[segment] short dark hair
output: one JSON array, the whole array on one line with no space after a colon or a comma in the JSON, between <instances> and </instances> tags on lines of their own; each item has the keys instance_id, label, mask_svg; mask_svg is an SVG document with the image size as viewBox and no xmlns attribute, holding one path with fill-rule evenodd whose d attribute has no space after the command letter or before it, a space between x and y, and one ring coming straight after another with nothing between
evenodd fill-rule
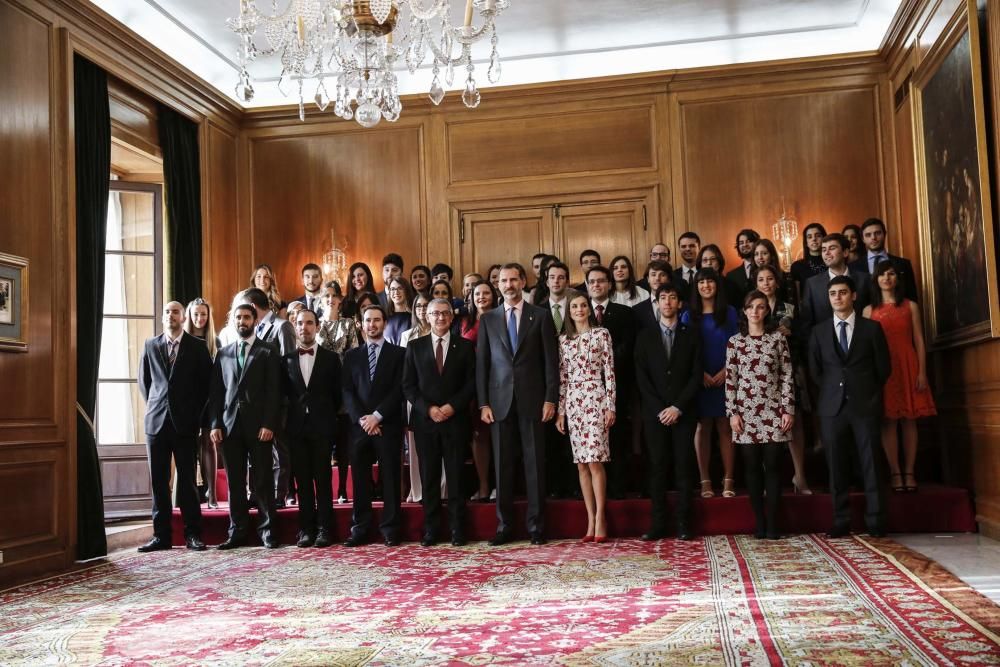
<instances>
[{"instance_id":1,"label":"short dark hair","mask_svg":"<svg viewBox=\"0 0 1000 667\"><path fill-rule=\"evenodd\" d=\"M754 230L749 228L745 228L740 230L736 237L738 245L740 236L745 236L750 242L755 243L760 239L759 233Z\"/></svg>"},{"instance_id":2,"label":"short dark hair","mask_svg":"<svg viewBox=\"0 0 1000 667\"><path fill-rule=\"evenodd\" d=\"M256 322L257 318L257 313L255 309L252 305L245 303L236 306L233 310L233 315L240 310L246 310L250 312Z\"/></svg>"},{"instance_id":3,"label":"short dark hair","mask_svg":"<svg viewBox=\"0 0 1000 667\"><path fill-rule=\"evenodd\" d=\"M830 242L837 242L845 253L850 250L850 241L841 233L834 232L823 237L821 244L824 244Z\"/></svg>"},{"instance_id":4,"label":"short dark hair","mask_svg":"<svg viewBox=\"0 0 1000 667\"><path fill-rule=\"evenodd\" d=\"M646 269L647 277L650 270L655 270L660 271L666 273L669 277L671 272L671 268L669 263L663 260L653 260L648 263Z\"/></svg>"},{"instance_id":5,"label":"short dark hair","mask_svg":"<svg viewBox=\"0 0 1000 667\"><path fill-rule=\"evenodd\" d=\"M314 263L311 262L304 265L301 270L302 276L308 270L314 270L318 272L322 275L322 271L321 267Z\"/></svg>"},{"instance_id":6,"label":"short dark hair","mask_svg":"<svg viewBox=\"0 0 1000 667\"><path fill-rule=\"evenodd\" d=\"M501 265L501 271L506 270L517 270L522 280L526 279L526 273L524 267L520 263L514 262L509 262Z\"/></svg>"},{"instance_id":7,"label":"short dark hair","mask_svg":"<svg viewBox=\"0 0 1000 667\"><path fill-rule=\"evenodd\" d=\"M600 253L593 249L588 248L581 252L579 257L579 261L581 264L585 257L592 256L597 257L599 264L601 260Z\"/></svg>"},{"instance_id":8,"label":"short dark hair","mask_svg":"<svg viewBox=\"0 0 1000 667\"><path fill-rule=\"evenodd\" d=\"M243 291L243 298L256 307L260 309L265 310L270 308L267 295L260 288L249 288Z\"/></svg>"},{"instance_id":9,"label":"short dark hair","mask_svg":"<svg viewBox=\"0 0 1000 667\"><path fill-rule=\"evenodd\" d=\"M383 267L390 264L399 267L401 271L405 268L404 263L402 258L399 254L395 253L390 253L383 257L382 262Z\"/></svg>"},{"instance_id":10,"label":"short dark hair","mask_svg":"<svg viewBox=\"0 0 1000 667\"><path fill-rule=\"evenodd\" d=\"M365 313L374 310L378 311L382 316L383 320L388 320L387 314L385 309L380 304L377 303L366 306L362 311L362 318Z\"/></svg>"},{"instance_id":11,"label":"short dark hair","mask_svg":"<svg viewBox=\"0 0 1000 667\"><path fill-rule=\"evenodd\" d=\"M838 275L829 280L827 285L827 289L839 285L846 285L850 290L853 293L857 291L854 279L848 275Z\"/></svg>"},{"instance_id":12,"label":"short dark hair","mask_svg":"<svg viewBox=\"0 0 1000 667\"><path fill-rule=\"evenodd\" d=\"M882 231L886 233L886 226L884 222L880 219L876 217L872 217L867 219L861 224L860 229L863 235L864 230L868 227L873 226L877 226L881 227Z\"/></svg>"},{"instance_id":13,"label":"short dark hair","mask_svg":"<svg viewBox=\"0 0 1000 667\"><path fill-rule=\"evenodd\" d=\"M560 269L565 271L568 280L570 273L570 271L568 266L559 260L549 263L545 270L545 278L547 281L549 272L553 269Z\"/></svg>"},{"instance_id":14,"label":"short dark hair","mask_svg":"<svg viewBox=\"0 0 1000 667\"><path fill-rule=\"evenodd\" d=\"M655 297L658 301L661 295L665 293L672 293L677 296L680 301L681 295L677 287L669 282L657 288L655 292Z\"/></svg>"},{"instance_id":15,"label":"short dark hair","mask_svg":"<svg viewBox=\"0 0 1000 667\"><path fill-rule=\"evenodd\" d=\"M592 273L597 272L603 273L607 279L609 283L614 283L613 275L610 269L602 265L598 265L590 268L585 275L585 281L589 283L589 277Z\"/></svg>"},{"instance_id":16,"label":"short dark hair","mask_svg":"<svg viewBox=\"0 0 1000 667\"><path fill-rule=\"evenodd\" d=\"M425 265L419 264L413 267L410 272L411 280L414 273L421 270L425 272L428 276L429 279L432 275L430 268Z\"/></svg>"},{"instance_id":17,"label":"short dark hair","mask_svg":"<svg viewBox=\"0 0 1000 667\"><path fill-rule=\"evenodd\" d=\"M702 243L698 234L692 231L686 231L678 237L678 242L687 238L691 238L695 240L699 245Z\"/></svg>"},{"instance_id":18,"label":"short dark hair","mask_svg":"<svg viewBox=\"0 0 1000 667\"><path fill-rule=\"evenodd\" d=\"M543 258L547 256L547 253L541 252L537 253L532 256L532 261L533 263L535 259L538 259Z\"/></svg>"},{"instance_id":19,"label":"short dark hair","mask_svg":"<svg viewBox=\"0 0 1000 667\"><path fill-rule=\"evenodd\" d=\"M295 313L296 320L300 314L305 313L310 314L314 317L314 321L318 326L319 318L315 311L311 309L304 307L300 309Z\"/></svg>"},{"instance_id":20,"label":"short dark hair","mask_svg":"<svg viewBox=\"0 0 1000 667\"><path fill-rule=\"evenodd\" d=\"M435 276L441 273L446 273L450 280L454 277L454 273L452 268L448 265L444 263L437 263L432 266L431 272L431 277Z\"/></svg>"}]
</instances>

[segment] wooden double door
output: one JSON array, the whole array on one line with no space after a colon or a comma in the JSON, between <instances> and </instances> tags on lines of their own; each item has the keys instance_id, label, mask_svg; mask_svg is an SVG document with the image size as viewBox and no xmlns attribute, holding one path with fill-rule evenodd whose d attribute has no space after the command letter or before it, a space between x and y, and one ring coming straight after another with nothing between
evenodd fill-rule
<instances>
[{"instance_id":1,"label":"wooden double door","mask_svg":"<svg viewBox=\"0 0 1000 667\"><path fill-rule=\"evenodd\" d=\"M584 249L597 250L606 266L616 255L626 255L633 260L637 272L643 271L650 246L659 240L648 201L644 198L612 201L497 208L460 212L461 273L479 272L485 275L491 265L517 261L530 271L531 259L538 252L553 254L561 258L570 268L570 282L575 285L584 281L578 257Z\"/></svg>"}]
</instances>

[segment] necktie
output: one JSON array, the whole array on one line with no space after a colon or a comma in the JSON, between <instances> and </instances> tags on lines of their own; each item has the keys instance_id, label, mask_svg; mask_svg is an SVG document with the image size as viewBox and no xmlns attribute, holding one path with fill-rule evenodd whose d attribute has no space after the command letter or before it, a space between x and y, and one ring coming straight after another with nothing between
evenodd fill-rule
<instances>
[{"instance_id":1,"label":"necktie","mask_svg":"<svg viewBox=\"0 0 1000 667\"><path fill-rule=\"evenodd\" d=\"M241 373L244 368L246 360L246 350L248 343L244 340L240 342L237 360L238 364L238 368Z\"/></svg>"},{"instance_id":2,"label":"necktie","mask_svg":"<svg viewBox=\"0 0 1000 667\"><path fill-rule=\"evenodd\" d=\"M265 325L263 321L258 324L258 325L256 329L256 333L258 337L261 335L264 329Z\"/></svg>"},{"instance_id":3,"label":"necktie","mask_svg":"<svg viewBox=\"0 0 1000 667\"><path fill-rule=\"evenodd\" d=\"M178 341L175 340L168 343L168 361L170 366L173 366L176 360L177 355L177 351Z\"/></svg>"},{"instance_id":4,"label":"necktie","mask_svg":"<svg viewBox=\"0 0 1000 667\"><path fill-rule=\"evenodd\" d=\"M842 349L845 354L849 352L849 346L847 333L847 329L848 321L841 321L837 324L840 328L839 337L839 343Z\"/></svg>"},{"instance_id":5,"label":"necktie","mask_svg":"<svg viewBox=\"0 0 1000 667\"><path fill-rule=\"evenodd\" d=\"M596 317L598 324L603 324L603 320L605 307L602 305L596 305L595 311Z\"/></svg>"},{"instance_id":6,"label":"necktie","mask_svg":"<svg viewBox=\"0 0 1000 667\"><path fill-rule=\"evenodd\" d=\"M443 339L438 337L436 349L435 356L436 365L439 375L443 373L444 360Z\"/></svg>"},{"instance_id":7,"label":"necktie","mask_svg":"<svg viewBox=\"0 0 1000 667\"><path fill-rule=\"evenodd\" d=\"M300 356L305 355L314 355L314 349L312 348L298 348L298 353Z\"/></svg>"},{"instance_id":8,"label":"necktie","mask_svg":"<svg viewBox=\"0 0 1000 667\"><path fill-rule=\"evenodd\" d=\"M311 296L306 295L305 304L307 309L309 310L313 310L312 300L313 302L313 300Z\"/></svg>"},{"instance_id":9,"label":"necktie","mask_svg":"<svg viewBox=\"0 0 1000 667\"><path fill-rule=\"evenodd\" d=\"M511 308L510 311L508 323L508 333L512 351L516 352L518 340L517 339L517 331L516 308Z\"/></svg>"},{"instance_id":10,"label":"necktie","mask_svg":"<svg viewBox=\"0 0 1000 667\"><path fill-rule=\"evenodd\" d=\"M374 344L370 344L368 353L369 365L369 371L370 379L373 379L374 377L376 365L377 360L376 353L377 346Z\"/></svg>"},{"instance_id":11,"label":"necktie","mask_svg":"<svg viewBox=\"0 0 1000 667\"><path fill-rule=\"evenodd\" d=\"M553 319L555 327L557 332L561 332L563 325L563 318L561 314L561 306L558 304L553 304Z\"/></svg>"},{"instance_id":12,"label":"necktie","mask_svg":"<svg viewBox=\"0 0 1000 667\"><path fill-rule=\"evenodd\" d=\"M693 282L693 278L694 270L689 268L685 268L685 282L689 283L689 284Z\"/></svg>"},{"instance_id":13,"label":"necktie","mask_svg":"<svg viewBox=\"0 0 1000 667\"><path fill-rule=\"evenodd\" d=\"M874 273L875 267L881 262L889 258L884 254L879 254L872 256L871 260L870 273Z\"/></svg>"},{"instance_id":14,"label":"necktie","mask_svg":"<svg viewBox=\"0 0 1000 667\"><path fill-rule=\"evenodd\" d=\"M674 337L674 329L668 328L664 330L663 338L663 342L666 353L667 359L669 361L671 357L673 341Z\"/></svg>"}]
</instances>

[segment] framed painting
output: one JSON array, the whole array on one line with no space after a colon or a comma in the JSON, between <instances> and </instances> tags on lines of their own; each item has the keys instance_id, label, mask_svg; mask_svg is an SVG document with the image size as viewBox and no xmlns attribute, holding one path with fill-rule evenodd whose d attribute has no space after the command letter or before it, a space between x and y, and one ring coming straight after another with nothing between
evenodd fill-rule
<instances>
[{"instance_id":1,"label":"framed painting","mask_svg":"<svg viewBox=\"0 0 1000 667\"><path fill-rule=\"evenodd\" d=\"M27 352L28 313L28 259L0 252L0 351Z\"/></svg>"},{"instance_id":2,"label":"framed painting","mask_svg":"<svg viewBox=\"0 0 1000 667\"><path fill-rule=\"evenodd\" d=\"M978 18L975 0L965 0L913 75L913 106L919 218L929 341L934 348L955 346L1000 336L1000 303L997 292L997 276L983 90Z\"/></svg>"}]
</instances>

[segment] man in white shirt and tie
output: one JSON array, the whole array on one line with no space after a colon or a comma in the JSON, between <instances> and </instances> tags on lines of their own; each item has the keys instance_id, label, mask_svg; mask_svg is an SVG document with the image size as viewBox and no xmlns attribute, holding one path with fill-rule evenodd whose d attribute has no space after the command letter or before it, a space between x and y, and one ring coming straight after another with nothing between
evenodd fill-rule
<instances>
[{"instance_id":1,"label":"man in white shirt and tie","mask_svg":"<svg viewBox=\"0 0 1000 667\"><path fill-rule=\"evenodd\" d=\"M696 263L700 247L700 237L694 231L686 231L678 238L679 253L682 264L673 271L673 283L681 293L682 300L689 301L695 278L698 269Z\"/></svg>"},{"instance_id":2,"label":"man in white shirt and tie","mask_svg":"<svg viewBox=\"0 0 1000 667\"><path fill-rule=\"evenodd\" d=\"M886 228L884 222L877 218L869 218L861 226L862 241L866 247L866 254L850 265L850 270L855 274L867 273L874 274L875 267L879 261L890 261L896 271L898 279L902 286L905 297L916 303L918 300L917 291L912 264L908 259L888 253L886 246Z\"/></svg>"},{"instance_id":3,"label":"man in white shirt and tie","mask_svg":"<svg viewBox=\"0 0 1000 667\"><path fill-rule=\"evenodd\" d=\"M821 253L828 272L818 274L810 278L804 286L800 312L801 322L800 333L805 343L813 326L833 316L828 293L828 286L831 280L839 275L852 277L855 287L856 298L854 302L855 312L860 313L870 302L870 276L864 273L855 274L848 268L847 261L849 242L846 237L838 233L832 233L823 238L821 246Z\"/></svg>"},{"instance_id":4,"label":"man in white shirt and tie","mask_svg":"<svg viewBox=\"0 0 1000 667\"><path fill-rule=\"evenodd\" d=\"M549 292L548 300L537 305L548 308L552 316L557 335L563 332L566 319L569 317L567 308L570 296L576 293L569 285L569 267L559 260L549 265L546 272L546 282Z\"/></svg>"},{"instance_id":5,"label":"man in white shirt and tie","mask_svg":"<svg viewBox=\"0 0 1000 667\"><path fill-rule=\"evenodd\" d=\"M316 263L309 263L302 267L301 274L301 278L304 290L304 294L291 301L297 301L304 304L306 308L315 312L320 317L322 317L323 309L323 281L321 268Z\"/></svg>"}]
</instances>

